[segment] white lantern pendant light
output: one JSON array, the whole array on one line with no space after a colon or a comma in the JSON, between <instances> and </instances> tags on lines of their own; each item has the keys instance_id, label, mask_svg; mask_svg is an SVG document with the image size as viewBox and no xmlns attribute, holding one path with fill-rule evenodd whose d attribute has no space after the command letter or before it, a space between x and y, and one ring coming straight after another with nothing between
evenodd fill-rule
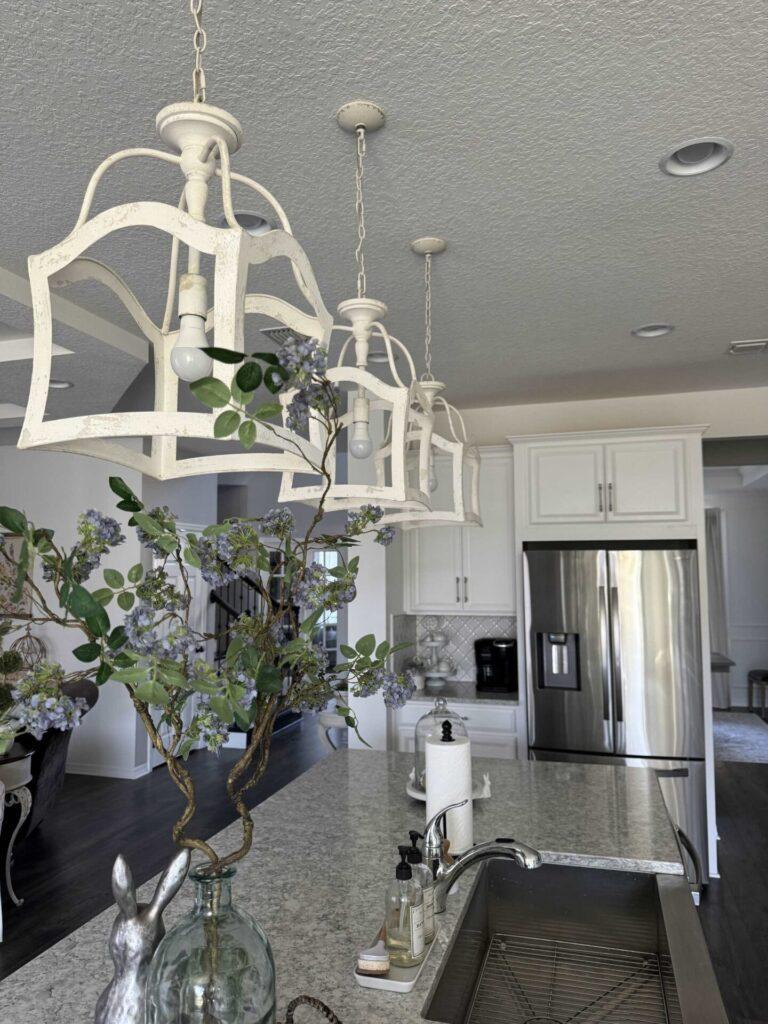
<instances>
[{"instance_id":1,"label":"white lantern pendant light","mask_svg":"<svg viewBox=\"0 0 768 1024\"><path fill-rule=\"evenodd\" d=\"M428 462L428 487L440 509L405 510L388 512L382 520L383 524L396 524L406 529L428 526L482 526L479 502L479 481L480 463L478 449L469 442L463 417L442 395L445 385L433 376L432 367L432 257L446 250L447 244L443 239L435 237L422 237L411 243L411 250L424 258L425 332L425 372L421 378L421 386L428 399L432 413L442 412L446 429L432 429ZM447 488L447 492L438 494L438 481L435 464L435 458L448 459L451 479L439 486L440 492ZM376 456L383 458L386 452L386 446Z\"/></svg>"},{"instance_id":2,"label":"white lantern pendant light","mask_svg":"<svg viewBox=\"0 0 768 1024\"><path fill-rule=\"evenodd\" d=\"M433 420L431 400L418 379L413 361L405 346L387 331L382 322L388 310L384 302L368 297L365 258L366 225L363 186L367 135L382 128L386 119L382 109L369 101L356 100L343 106L337 113L338 126L355 135L355 188L357 296L339 303L338 312L350 325L335 323L332 331L348 335L334 364L327 372L328 379L338 385L352 385L354 392L350 410L339 418L346 435L348 453L353 460L368 460L375 450L371 434L371 412L381 413L387 421L387 456L377 458L375 483L345 483L340 480L341 446L333 445L329 455L330 484L319 478L311 484L297 483L295 470L283 473L280 501L303 501L315 504L323 497L326 509L352 508L362 503L376 503L388 509L403 511L429 508L428 469L429 443ZM388 382L373 374L368 367L372 337L383 341L384 363L389 369ZM323 448L327 439L318 422L310 417L309 440L315 448ZM404 380L394 364L399 355L404 356L411 377ZM409 474L406 466L416 451L417 472ZM290 393L280 397L286 409L292 398ZM344 363L351 354L355 365Z\"/></svg>"},{"instance_id":3,"label":"white lantern pendant light","mask_svg":"<svg viewBox=\"0 0 768 1024\"><path fill-rule=\"evenodd\" d=\"M75 227L60 244L28 260L34 319L33 371L26 415L19 442L19 448L49 448L98 457L161 479L208 473L299 470L322 459L322 451L298 433L284 427L257 423L254 449L181 459L177 455L178 438L213 439L217 411L181 412L178 408L179 379L190 382L212 375L229 386L237 364L212 362L202 349L208 345L243 353L244 318L258 313L293 331L317 338L324 347L328 345L332 323L305 252L295 238L284 210L264 185L231 170L230 158L241 146L243 131L238 121L224 110L207 104L202 59L206 39L201 23L202 0L189 0L194 23L193 101L168 105L156 116L157 131L173 152L144 148L123 149L104 160L91 177ZM79 281L93 281L111 291L124 306L147 341L154 368L155 397L152 410L45 419L51 368L53 332L51 290ZM151 227L171 237L168 295L162 324L155 323L124 281L113 270L83 254L106 236L134 227ZM96 188L109 169L125 159L152 159L180 168L186 182L177 207L155 201L131 202L92 214ZM275 295L247 293L248 269L279 257L287 259L308 309L301 309ZM269 206L280 228L260 234L249 233L237 220L231 200L234 185L248 189ZM220 177L224 217L205 222L209 182ZM209 281L201 271L201 253L213 258L214 268ZM148 441L149 454L120 442L124 438ZM179 275L180 246L187 249L186 270ZM136 252L134 262L142 261L142 252Z\"/></svg>"}]
</instances>

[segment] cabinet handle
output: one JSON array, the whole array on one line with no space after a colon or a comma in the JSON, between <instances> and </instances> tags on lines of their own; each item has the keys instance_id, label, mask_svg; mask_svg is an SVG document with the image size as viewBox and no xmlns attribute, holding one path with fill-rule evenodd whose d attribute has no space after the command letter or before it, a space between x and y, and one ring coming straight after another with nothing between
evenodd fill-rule
<instances>
[{"instance_id":1,"label":"cabinet handle","mask_svg":"<svg viewBox=\"0 0 768 1024\"><path fill-rule=\"evenodd\" d=\"M603 484L599 482L598 487L598 511L602 513L604 511L603 492Z\"/></svg>"},{"instance_id":2,"label":"cabinet handle","mask_svg":"<svg viewBox=\"0 0 768 1024\"><path fill-rule=\"evenodd\" d=\"M464 599L465 603L469 603L468 582L468 577L464 576L463 580L464 584Z\"/></svg>"},{"instance_id":3,"label":"cabinet handle","mask_svg":"<svg viewBox=\"0 0 768 1024\"><path fill-rule=\"evenodd\" d=\"M614 512L613 501L613 486L612 482L609 482L608 487L608 512Z\"/></svg>"},{"instance_id":4,"label":"cabinet handle","mask_svg":"<svg viewBox=\"0 0 768 1024\"><path fill-rule=\"evenodd\" d=\"M461 599L460 592L460 579L458 576L455 578L456 582L456 603L460 603Z\"/></svg>"}]
</instances>

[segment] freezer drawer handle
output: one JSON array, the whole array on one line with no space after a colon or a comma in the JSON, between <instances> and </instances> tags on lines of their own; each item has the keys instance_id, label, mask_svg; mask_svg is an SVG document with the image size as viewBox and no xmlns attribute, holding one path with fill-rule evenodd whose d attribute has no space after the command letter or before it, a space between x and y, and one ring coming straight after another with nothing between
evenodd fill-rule
<instances>
[{"instance_id":1,"label":"freezer drawer handle","mask_svg":"<svg viewBox=\"0 0 768 1024\"><path fill-rule=\"evenodd\" d=\"M606 722L610 723L611 716L610 699L610 675L607 660L607 636L606 638L607 629L605 621L606 595L606 588L602 585L598 587L599 597L599 607L601 642L601 646L603 651L602 664L603 719Z\"/></svg>"},{"instance_id":2,"label":"freezer drawer handle","mask_svg":"<svg viewBox=\"0 0 768 1024\"><path fill-rule=\"evenodd\" d=\"M621 643L619 617L619 595L617 587L610 587L611 601L611 626L612 630L615 694L616 720L619 724L624 722L621 661Z\"/></svg>"}]
</instances>

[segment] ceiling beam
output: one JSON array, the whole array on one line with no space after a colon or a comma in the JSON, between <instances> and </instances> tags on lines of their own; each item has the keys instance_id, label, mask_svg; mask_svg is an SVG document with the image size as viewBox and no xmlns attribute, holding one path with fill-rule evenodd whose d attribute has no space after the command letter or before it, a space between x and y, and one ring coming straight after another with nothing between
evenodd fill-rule
<instances>
[{"instance_id":1,"label":"ceiling beam","mask_svg":"<svg viewBox=\"0 0 768 1024\"><path fill-rule=\"evenodd\" d=\"M90 311L63 296L52 294L52 314L54 319L82 333L146 363L149 358L149 344L142 335L133 333ZM29 282L26 278L0 265L0 293L16 302L31 308L32 304Z\"/></svg>"}]
</instances>

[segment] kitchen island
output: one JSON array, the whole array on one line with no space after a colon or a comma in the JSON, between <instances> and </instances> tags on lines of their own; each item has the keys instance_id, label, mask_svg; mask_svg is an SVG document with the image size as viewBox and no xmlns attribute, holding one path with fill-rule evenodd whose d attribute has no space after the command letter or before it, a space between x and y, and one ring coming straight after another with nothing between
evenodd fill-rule
<instances>
[{"instance_id":1,"label":"kitchen island","mask_svg":"<svg viewBox=\"0 0 768 1024\"><path fill-rule=\"evenodd\" d=\"M352 974L357 951L369 945L381 924L385 890L395 868L397 844L406 841L409 828L423 827L425 806L407 798L404 785L413 760L408 755L367 751L337 751L254 810L255 838L253 852L239 868L233 891L238 904L258 918L272 942L278 976L278 1019L282 1019L287 1001L300 994L314 995L330 1005L345 1024L393 1024L419 1021L427 994L471 886L471 870L460 880L460 893L449 898L432 954L414 991L404 995L358 988ZM491 773L492 797L475 805L475 838L478 842L501 835L513 836L539 849L545 862L655 873L682 873L677 846L652 770L596 765L477 759L476 771ZM105 911L0 984L0 1020L5 1024L91 1024L96 998L112 973L106 945L115 910ZM185 887L165 914L167 926L190 907L191 886ZM235 823L213 840L219 851L234 847L240 831ZM311 1010L301 1010L298 1021L323 1020ZM152 883L142 888L141 899L150 896Z\"/></svg>"}]
</instances>

